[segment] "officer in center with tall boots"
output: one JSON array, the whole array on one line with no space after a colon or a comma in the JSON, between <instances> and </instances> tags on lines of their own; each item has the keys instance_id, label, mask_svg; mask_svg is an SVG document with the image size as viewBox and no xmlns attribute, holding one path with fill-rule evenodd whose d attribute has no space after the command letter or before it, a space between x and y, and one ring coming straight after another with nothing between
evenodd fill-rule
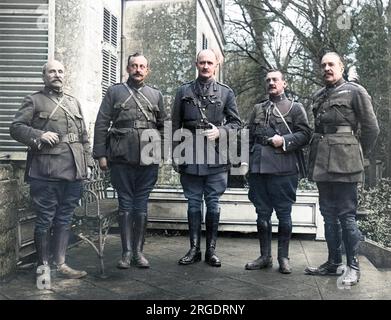
<instances>
[{"instance_id":1,"label":"officer in center with tall boots","mask_svg":"<svg viewBox=\"0 0 391 320\"><path fill-rule=\"evenodd\" d=\"M205 262L214 267L221 267L221 261L215 252L220 214L219 199L227 187L229 164L220 162L216 151L212 151L215 157L213 163L209 163L205 157L203 162L196 163L195 158L201 153L207 153L207 143L201 148L197 148L197 135L202 137L202 141L208 140L211 144L216 143L214 150L218 150L218 146L222 136L232 129L238 129L241 125L234 93L229 87L215 80L215 73L218 66L218 59L214 51L207 49L199 52L196 58L196 65L198 72L197 79L184 84L178 88L176 95L172 112L172 131L174 135L180 130L188 130L193 138L193 158L191 163L182 163L176 166L175 149L179 142L175 140L173 144L174 168L180 172L180 180L183 187L185 197L188 199L188 220L190 243L190 250L177 262L181 265L191 264L201 260L201 220L203 200L205 200L207 209L206 216L206 241Z\"/></svg>"}]
</instances>

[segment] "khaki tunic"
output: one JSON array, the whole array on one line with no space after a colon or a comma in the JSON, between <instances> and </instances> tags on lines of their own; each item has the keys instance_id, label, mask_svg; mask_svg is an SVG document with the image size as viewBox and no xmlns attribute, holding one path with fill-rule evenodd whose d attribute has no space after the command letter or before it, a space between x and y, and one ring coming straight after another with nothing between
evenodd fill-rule
<instances>
[{"instance_id":1,"label":"khaki tunic","mask_svg":"<svg viewBox=\"0 0 391 320\"><path fill-rule=\"evenodd\" d=\"M10 128L11 137L29 147L28 162L26 166L26 177L34 178L44 180L63 180L72 181L85 179L87 176L87 166L92 166L92 159L90 153L90 146L86 129L80 105L77 99L72 96L65 93L57 93L46 87L44 89L31 95L25 97L20 108L16 114ZM45 131L57 132L60 138L60 142L52 147L47 144L41 143L40 138ZM48 121L49 117L59 101L64 108L59 107Z\"/></svg>"},{"instance_id":2,"label":"khaki tunic","mask_svg":"<svg viewBox=\"0 0 391 320\"><path fill-rule=\"evenodd\" d=\"M368 157L374 145L379 133L379 126L373 108L370 97L365 89L360 85L340 79L333 87L323 88L314 94L312 106L315 118L315 133L310 145L309 166L309 179L318 182L358 182L362 181L362 173L364 169L363 161L364 157ZM331 132L335 129L336 132Z\"/></svg>"}]
</instances>

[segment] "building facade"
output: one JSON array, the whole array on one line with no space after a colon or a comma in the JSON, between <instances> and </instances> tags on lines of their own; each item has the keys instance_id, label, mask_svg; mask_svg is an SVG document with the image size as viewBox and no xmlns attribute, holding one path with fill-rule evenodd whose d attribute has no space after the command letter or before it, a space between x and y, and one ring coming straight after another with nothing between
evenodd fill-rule
<instances>
[{"instance_id":1,"label":"building facade","mask_svg":"<svg viewBox=\"0 0 391 320\"><path fill-rule=\"evenodd\" d=\"M42 87L42 65L49 59L54 58L63 62L66 70L65 91L75 96L81 102L91 140L96 116L103 96L110 85L126 79L126 60L128 55L137 51L146 55L151 62L152 72L149 81L160 88L163 92L168 110L175 92L175 88L182 83L196 77L196 69L194 64L196 52L203 48L214 48L223 63L223 48L224 0L152 0L148 1L104 0L3 0L0 4L0 278L12 272L15 267L16 262L34 251L33 236L34 215L28 208L28 188L22 180L27 148L9 137L9 126L24 97ZM221 79L221 70L216 76Z\"/></svg>"}]
</instances>

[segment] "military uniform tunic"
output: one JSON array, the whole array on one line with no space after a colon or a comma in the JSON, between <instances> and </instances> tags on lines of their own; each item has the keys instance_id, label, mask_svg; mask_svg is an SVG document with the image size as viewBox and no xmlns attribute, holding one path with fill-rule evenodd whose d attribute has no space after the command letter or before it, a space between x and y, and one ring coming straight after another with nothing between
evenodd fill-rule
<instances>
[{"instance_id":1,"label":"military uniform tunic","mask_svg":"<svg viewBox=\"0 0 391 320\"><path fill-rule=\"evenodd\" d=\"M292 205L296 200L296 193L299 170L296 152L299 148L307 144L310 140L312 131L309 126L305 110L301 104L287 99L284 93L255 105L249 121L250 137L249 142L250 146L249 185L249 200L254 204L258 216L257 225L268 225L271 229L270 220L273 210L275 210L279 223L279 242L284 240L286 244L290 237L292 227L291 216ZM283 137L285 142L281 147L275 148L268 139L278 134ZM281 253L279 245L279 257L289 257L287 252Z\"/></svg>"},{"instance_id":2,"label":"military uniform tunic","mask_svg":"<svg viewBox=\"0 0 391 320\"><path fill-rule=\"evenodd\" d=\"M140 137L142 133L145 129L158 129L158 133L163 134L164 122L167 118L163 103L163 97L160 91L147 85L143 85L139 88L134 87L128 81L128 88L123 84L118 84L110 86L103 100L96 120L94 138L93 156L97 159L101 157L107 157L110 163L137 164L141 164L140 153L143 147ZM143 111L139 108L138 103L142 106ZM129 96L134 94L134 98Z\"/></svg>"},{"instance_id":3,"label":"military uniform tunic","mask_svg":"<svg viewBox=\"0 0 391 320\"><path fill-rule=\"evenodd\" d=\"M126 83L116 84L109 88L102 102L96 120L93 153L94 158L106 157L109 161L111 182L118 194L120 217L124 214L146 215L149 195L157 180L160 157L152 157L148 159L154 161L146 163L142 155L144 146L149 143L149 139L142 138L143 133L150 129L156 137L163 137L164 122L167 118L163 103L163 97L161 91L144 84L134 85L130 78Z\"/></svg>"},{"instance_id":4,"label":"military uniform tunic","mask_svg":"<svg viewBox=\"0 0 391 320\"><path fill-rule=\"evenodd\" d=\"M295 151L302 146L307 144L311 137L312 131L309 125L305 111L302 104L288 100L283 94L282 100L276 104L283 104L288 105L287 112L281 112L285 120L291 131L287 128L282 118L276 111L277 106L275 106L270 99L254 106L249 122L250 136L249 142L250 146L250 164L249 169L250 173L270 174L279 175L289 175L298 173L297 157ZM272 137L277 134L280 135L285 139L285 150L282 148L275 148L267 142L267 139Z\"/></svg>"},{"instance_id":5,"label":"military uniform tunic","mask_svg":"<svg viewBox=\"0 0 391 320\"><path fill-rule=\"evenodd\" d=\"M210 174L228 171L229 165L227 155L221 155L220 159L217 153L219 149L218 142L216 139L215 156L208 159L207 154L207 144L205 141L203 150L197 150L196 143L196 137L197 129L202 129L202 116L197 104L200 103L200 107L208 122L214 124L220 131L221 135L225 134L228 138L228 131L231 129L239 129L241 125L241 121L239 117L234 92L229 87L214 80L210 81L203 87L199 80L195 80L184 84L178 88L176 95L172 112L172 130L174 135L177 129L184 128L190 130L193 136L193 158L191 163L185 163L179 166L181 173L204 176ZM204 153L204 161L197 164L197 152ZM180 143L173 142L173 150ZM213 163L207 163L209 159L213 159ZM218 160L223 159L223 161Z\"/></svg>"},{"instance_id":6,"label":"military uniform tunic","mask_svg":"<svg viewBox=\"0 0 391 320\"><path fill-rule=\"evenodd\" d=\"M28 146L31 159L31 165L26 167L26 173L28 177L44 180L63 180L72 181L85 179L87 176L87 165L92 166L92 160L90 156L90 146L86 129L80 105L77 99L72 96L65 93L59 93L46 87L44 89L26 97L25 98L10 127L10 134L16 140ZM52 147L47 144L41 143L40 138L42 134L47 131L58 133L60 142ZM58 107L54 114L50 117L51 113L60 101L62 107Z\"/></svg>"},{"instance_id":7,"label":"military uniform tunic","mask_svg":"<svg viewBox=\"0 0 391 320\"><path fill-rule=\"evenodd\" d=\"M367 157L375 143L379 130L377 120L373 110L371 99L366 90L358 84L342 79L332 86L325 87L314 94L313 101L313 110L315 118L315 133L311 144L309 160L309 178L314 181L319 182L325 181L334 182L359 182L362 180L363 164L364 157Z\"/></svg>"}]
</instances>

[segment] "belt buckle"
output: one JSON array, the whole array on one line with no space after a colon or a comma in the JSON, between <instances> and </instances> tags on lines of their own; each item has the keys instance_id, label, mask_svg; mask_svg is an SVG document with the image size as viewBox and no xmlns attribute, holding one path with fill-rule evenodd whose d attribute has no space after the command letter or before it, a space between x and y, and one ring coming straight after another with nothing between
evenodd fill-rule
<instances>
[{"instance_id":1,"label":"belt buckle","mask_svg":"<svg viewBox=\"0 0 391 320\"><path fill-rule=\"evenodd\" d=\"M142 124L140 120L134 120L134 128L141 128L142 126Z\"/></svg>"},{"instance_id":2,"label":"belt buckle","mask_svg":"<svg viewBox=\"0 0 391 320\"><path fill-rule=\"evenodd\" d=\"M68 139L70 143L77 142L78 140L78 138L76 134L72 133L68 133Z\"/></svg>"},{"instance_id":3,"label":"belt buckle","mask_svg":"<svg viewBox=\"0 0 391 320\"><path fill-rule=\"evenodd\" d=\"M268 138L270 137L264 136L259 136L257 137L258 143L260 143L262 145L267 145L268 143Z\"/></svg>"}]
</instances>

